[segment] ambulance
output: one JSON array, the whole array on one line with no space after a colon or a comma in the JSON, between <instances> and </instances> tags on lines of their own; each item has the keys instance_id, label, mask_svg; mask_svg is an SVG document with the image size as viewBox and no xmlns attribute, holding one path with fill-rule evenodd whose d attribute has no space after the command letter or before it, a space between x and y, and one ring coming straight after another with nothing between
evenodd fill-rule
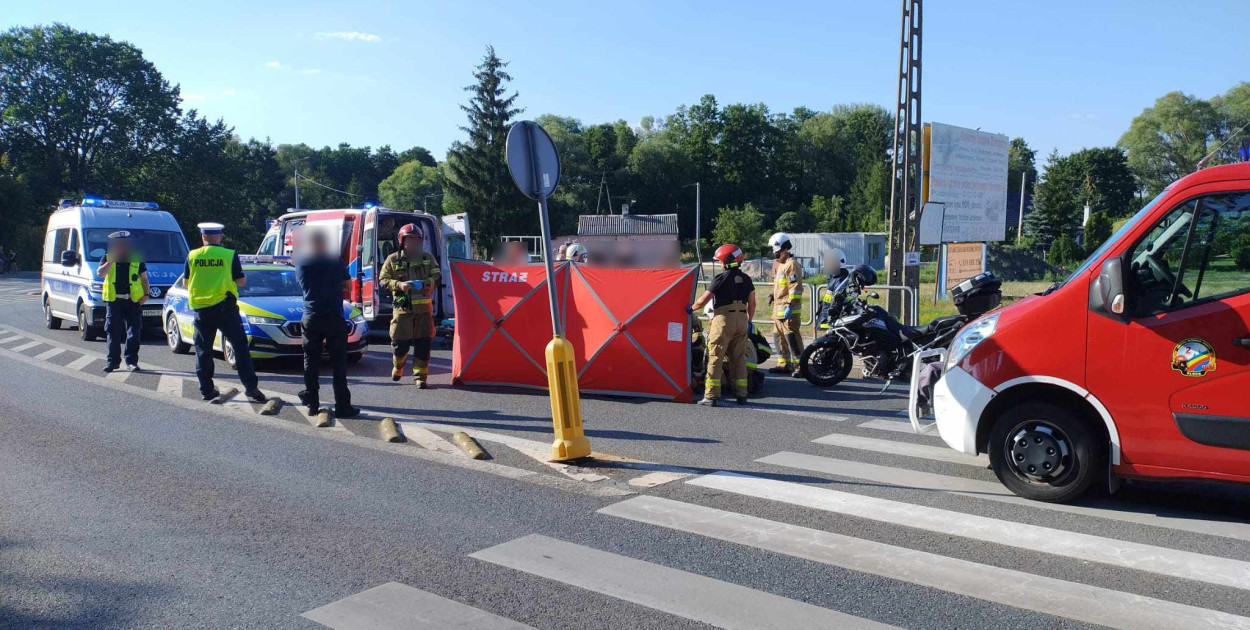
<instances>
[{"instance_id":1,"label":"ambulance","mask_svg":"<svg viewBox=\"0 0 1250 630\"><path fill-rule=\"evenodd\" d=\"M77 326L80 338L90 342L103 335L106 310L102 295L102 280L94 273L108 251L108 234L121 230L130 231L134 249L142 254L149 279L149 300L143 307L144 326L161 326L161 310L166 293L181 274L189 249L182 231L174 217L153 202L113 200L88 197L79 201L65 200L51 215L46 226L41 268L41 300L47 329L58 329L66 321Z\"/></svg>"},{"instance_id":2,"label":"ambulance","mask_svg":"<svg viewBox=\"0 0 1250 630\"><path fill-rule=\"evenodd\" d=\"M1250 483L1250 162L1202 169L1168 186L1097 249L1072 274L1043 293L1031 296L985 315L963 328L947 351L935 351L927 358L940 364L943 371L932 392L933 423L946 445L968 454L987 453L993 472L1008 489L1023 497L1046 502L1069 502L1097 483L1114 492L1120 479L1197 479ZM918 379L914 375L910 415L917 432L930 429L915 396Z\"/></svg>"},{"instance_id":3,"label":"ambulance","mask_svg":"<svg viewBox=\"0 0 1250 630\"><path fill-rule=\"evenodd\" d=\"M385 258L398 249L396 234L400 227L409 223L419 225L425 234L424 249L434 256L442 271L442 282L435 299L435 322L454 316L450 282L450 258L471 258L472 253L468 218L465 213L440 217L422 212L397 211L367 203L363 208L316 210L292 210L270 223L269 228L256 254L281 257L292 255L296 231L304 229L324 230L332 243L339 243L341 255L353 279L351 291L344 297L361 310L364 318L374 328L383 328L390 323L393 296L376 281Z\"/></svg>"}]
</instances>

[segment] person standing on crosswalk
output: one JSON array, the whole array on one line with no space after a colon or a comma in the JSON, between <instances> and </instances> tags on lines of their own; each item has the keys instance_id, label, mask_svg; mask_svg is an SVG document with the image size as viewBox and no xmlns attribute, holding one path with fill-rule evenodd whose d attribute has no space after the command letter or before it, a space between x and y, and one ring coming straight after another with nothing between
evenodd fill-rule
<instances>
[{"instance_id":1,"label":"person standing on crosswalk","mask_svg":"<svg viewBox=\"0 0 1250 630\"><path fill-rule=\"evenodd\" d=\"M149 283L146 266L140 255L132 251L130 244L131 235L129 231L122 230L108 234L109 244L104 261L97 267L96 276L102 279L102 298L106 306L107 359L103 371L112 372L118 369L123 358L122 345L123 335L125 340L124 357L128 371L137 371L143 306L149 299Z\"/></svg>"},{"instance_id":2,"label":"person standing on crosswalk","mask_svg":"<svg viewBox=\"0 0 1250 630\"><path fill-rule=\"evenodd\" d=\"M194 314L194 346L196 357L196 373L203 400L212 400L220 395L214 384L214 344L218 331L233 348L239 377L245 388L245 396L256 402L265 402L266 398L258 387L258 382L237 303L239 287L247 284L239 257L235 251L221 246L224 227L221 223L199 223L203 246L191 252L183 271L190 304Z\"/></svg>"},{"instance_id":3,"label":"person standing on crosswalk","mask_svg":"<svg viewBox=\"0 0 1250 630\"><path fill-rule=\"evenodd\" d=\"M752 281L740 268L744 256L742 250L733 244L725 244L716 250L714 258L724 266L724 271L713 278L707 289L688 310L692 312L712 302L714 311L709 329L708 346L708 360L704 398L697 404L714 407L722 389L722 377L727 371L738 404L746 404L748 392L747 353L748 347L748 328L756 309L755 290Z\"/></svg>"}]
</instances>

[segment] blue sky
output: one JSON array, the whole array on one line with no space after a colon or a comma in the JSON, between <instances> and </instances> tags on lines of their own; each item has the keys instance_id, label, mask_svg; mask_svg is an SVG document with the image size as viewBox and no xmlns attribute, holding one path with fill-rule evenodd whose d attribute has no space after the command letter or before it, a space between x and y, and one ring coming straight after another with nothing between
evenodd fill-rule
<instances>
[{"instance_id":1,"label":"blue sky","mask_svg":"<svg viewBox=\"0 0 1250 630\"><path fill-rule=\"evenodd\" d=\"M526 118L554 112L591 123L665 115L712 92L722 102L764 102L777 112L803 105L822 111L837 103L868 102L889 106L895 98L899 1L877 0L665 2L527 1L383 2L272 1L197 3L185 2L10 1L1 18L14 26L58 21L137 44L170 81L180 84L188 105L213 118L222 117L242 136L319 145L426 146L440 158L461 133L463 90L488 43L508 61ZM1250 5L1242 0L1197 0L1188 3L1106 0L1019 2L1012 0L928 0L924 44L924 119L1022 136L1042 154L1114 143L1135 114L1172 89L1209 98L1250 77L1245 61Z\"/></svg>"}]
</instances>

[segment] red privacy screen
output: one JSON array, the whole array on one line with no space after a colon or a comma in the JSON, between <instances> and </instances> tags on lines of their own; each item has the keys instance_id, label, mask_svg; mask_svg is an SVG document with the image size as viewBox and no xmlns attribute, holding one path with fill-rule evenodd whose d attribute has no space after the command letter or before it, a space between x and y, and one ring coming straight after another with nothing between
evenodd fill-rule
<instances>
[{"instance_id":1,"label":"red privacy screen","mask_svg":"<svg viewBox=\"0 0 1250 630\"><path fill-rule=\"evenodd\" d=\"M684 309L694 299L695 269L660 269L654 270L594 268L563 262L556 265L557 307L564 323L565 336L575 349L581 392L652 397L682 401L690 401L690 320ZM453 349L453 382L457 384L505 385L546 388L545 348L552 335L544 265L497 267L484 262L457 260L452 262L452 283L455 306L455 335Z\"/></svg>"}]
</instances>

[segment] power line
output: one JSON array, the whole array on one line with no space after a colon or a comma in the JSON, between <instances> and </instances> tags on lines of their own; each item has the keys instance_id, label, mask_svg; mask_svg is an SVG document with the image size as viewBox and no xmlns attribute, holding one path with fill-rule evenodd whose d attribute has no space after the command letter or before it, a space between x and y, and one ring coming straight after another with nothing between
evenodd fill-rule
<instances>
[{"instance_id":1,"label":"power line","mask_svg":"<svg viewBox=\"0 0 1250 630\"><path fill-rule=\"evenodd\" d=\"M364 195L341 190L322 184L305 176L300 176L299 179L313 184L319 187L342 194L353 196L361 198L365 198Z\"/></svg>"}]
</instances>

